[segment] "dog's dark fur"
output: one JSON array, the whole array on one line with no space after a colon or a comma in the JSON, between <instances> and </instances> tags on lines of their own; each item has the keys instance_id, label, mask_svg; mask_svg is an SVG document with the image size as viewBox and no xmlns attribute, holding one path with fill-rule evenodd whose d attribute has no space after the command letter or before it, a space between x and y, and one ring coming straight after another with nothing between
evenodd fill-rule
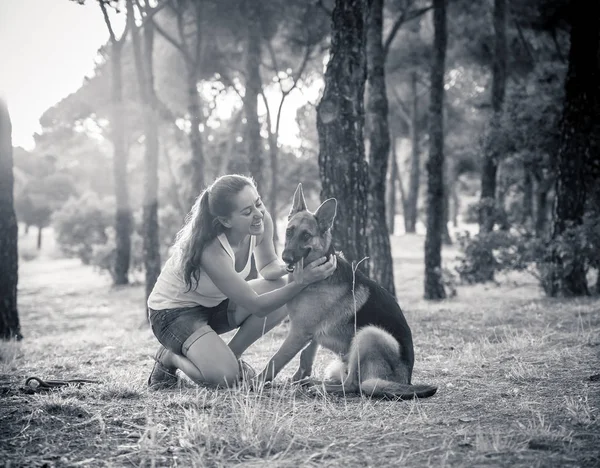
<instances>
[{"instance_id":1,"label":"dog's dark fur","mask_svg":"<svg viewBox=\"0 0 600 468\"><path fill-rule=\"evenodd\" d=\"M411 385L411 379L414 362L414 353L411 331L395 298L383 288L360 272L334 251L331 240L331 228L335 214L337 203L335 199L325 200L314 214L307 210L300 184L294 196L294 202L289 215L285 246L282 258L291 267L302 260L307 264L318 257L336 255L337 267L334 273L326 280L311 284L287 304L291 325L290 332L282 345L259 376L259 381L270 381L301 350L300 367L294 376L295 381L304 381L310 376L315 355L319 345L329 349L340 357L341 362L335 370L330 369L328 381L318 382L319 387L333 393L362 393L369 396L407 398L432 396L438 388L426 385Z\"/></svg>"}]
</instances>

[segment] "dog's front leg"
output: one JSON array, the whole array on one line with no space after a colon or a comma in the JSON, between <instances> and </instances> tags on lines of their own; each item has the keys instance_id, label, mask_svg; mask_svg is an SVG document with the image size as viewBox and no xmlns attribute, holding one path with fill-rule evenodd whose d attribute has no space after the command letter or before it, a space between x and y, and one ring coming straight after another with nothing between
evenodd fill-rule
<instances>
[{"instance_id":1,"label":"dog's front leg","mask_svg":"<svg viewBox=\"0 0 600 468\"><path fill-rule=\"evenodd\" d=\"M270 360L265 368L256 378L259 383L264 382L268 382L274 379L281 370L286 365L309 343L312 338L310 334L303 330L295 330L292 328L281 346L274 356Z\"/></svg>"},{"instance_id":2,"label":"dog's front leg","mask_svg":"<svg viewBox=\"0 0 600 468\"><path fill-rule=\"evenodd\" d=\"M319 346L316 340L313 339L308 346L307 346L302 350L300 358L300 363L299 367L297 371L294 375L292 379L293 382L299 382L311 376L313 363Z\"/></svg>"}]
</instances>

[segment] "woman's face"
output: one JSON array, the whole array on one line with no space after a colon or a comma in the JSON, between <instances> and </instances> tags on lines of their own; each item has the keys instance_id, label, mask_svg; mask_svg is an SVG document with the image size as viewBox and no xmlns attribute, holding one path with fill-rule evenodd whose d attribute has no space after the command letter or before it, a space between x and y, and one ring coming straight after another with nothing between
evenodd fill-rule
<instances>
[{"instance_id":1,"label":"woman's face","mask_svg":"<svg viewBox=\"0 0 600 468\"><path fill-rule=\"evenodd\" d=\"M233 210L229 217L226 218L222 221L224 225L241 235L261 235L264 231L264 221L265 207L256 189L252 186L248 185L241 190L233 199Z\"/></svg>"}]
</instances>

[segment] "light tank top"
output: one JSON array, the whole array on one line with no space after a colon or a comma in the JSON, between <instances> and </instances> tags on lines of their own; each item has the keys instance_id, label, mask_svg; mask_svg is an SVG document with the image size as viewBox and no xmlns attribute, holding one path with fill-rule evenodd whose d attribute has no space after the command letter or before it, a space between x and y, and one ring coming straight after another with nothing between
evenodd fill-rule
<instances>
[{"instance_id":1,"label":"light tank top","mask_svg":"<svg viewBox=\"0 0 600 468\"><path fill-rule=\"evenodd\" d=\"M186 307L193 307L200 305L207 307L214 307L227 298L215 285L206 272L201 271L197 287L188 291L180 266L179 253L175 252L166 262L147 301L148 307L157 310ZM241 277L245 279L251 271L251 259L254 251L256 240L256 236L251 236L250 241L247 261L242 271L236 273ZM217 237L224 249L231 258L232 264L235 270L235 255L225 234L223 233Z\"/></svg>"}]
</instances>

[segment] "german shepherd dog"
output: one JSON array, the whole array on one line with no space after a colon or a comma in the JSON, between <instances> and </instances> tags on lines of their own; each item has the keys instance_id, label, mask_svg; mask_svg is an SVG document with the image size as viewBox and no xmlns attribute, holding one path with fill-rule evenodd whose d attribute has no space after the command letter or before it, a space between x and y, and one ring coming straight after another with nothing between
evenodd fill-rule
<instances>
[{"instance_id":1,"label":"german shepherd dog","mask_svg":"<svg viewBox=\"0 0 600 468\"><path fill-rule=\"evenodd\" d=\"M296 264L302 265L322 256L337 255L337 269L328 279L310 285L287 304L291 327L285 341L257 378L258 382L271 381L295 355L301 351L300 366L292 380L296 382L307 382L330 393L356 394L361 393L367 396L408 399L416 397L424 398L435 394L438 388L427 385L411 385L411 378L414 362L414 353L411 331L398 303L390 293L349 264L333 247L331 229L336 212L337 202L333 197L324 201L314 213L307 210L301 183L295 193L286 231L285 245L282 257L290 272ZM341 360L329 367L326 381L309 380L314 360L319 344L337 354Z\"/></svg>"}]
</instances>

